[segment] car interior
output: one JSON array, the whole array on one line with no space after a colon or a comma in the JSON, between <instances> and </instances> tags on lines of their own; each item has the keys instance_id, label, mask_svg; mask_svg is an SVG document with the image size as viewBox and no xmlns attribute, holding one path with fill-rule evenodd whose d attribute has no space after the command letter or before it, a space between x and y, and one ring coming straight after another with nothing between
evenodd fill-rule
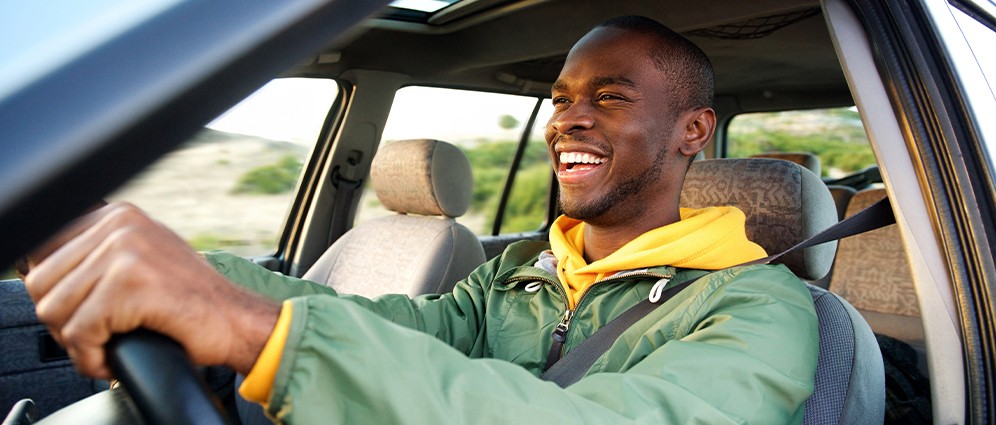
<instances>
[{"instance_id":1,"label":"car interior","mask_svg":"<svg viewBox=\"0 0 996 425\"><path fill-rule=\"evenodd\" d=\"M628 0L442 0L430 8L399 0L373 14L275 78L332 81L336 92L320 114L317 132L305 146L280 216L269 250L245 255L272 271L314 280L343 292L372 296L387 293L445 293L459 279L516 240L543 240L556 215L557 183L549 169L528 175L535 165L548 167L542 130L549 115L550 91L573 43L602 20L623 15L644 15L664 23L701 47L715 66L717 129L712 143L690 168L682 194L682 207L736 205L746 213L748 236L771 253L780 252L884 198L890 199L898 224L793 253L778 260L808 284L820 317L820 355L815 394L806 405L806 423L863 423L863 418L885 417L886 423L957 423L986 414L965 406L975 387L966 382L965 357L957 323L956 294L941 255L940 231L929 231L934 213L914 182L916 158L906 153L899 122L886 96L891 83L878 72L865 26L870 20L845 0L714 0L699 2ZM33 398L43 417L108 387L107 383L77 376L66 356L34 317L32 304L19 281L11 278L0 285L0 350L8 366L0 367L0 411L7 412L22 398ZM763 141L755 151L738 151L735 121L747 115L826 110L857 117L872 162L843 172L827 153L807 149L806 139L793 144ZM396 132L402 99L426 106L451 91L515 97L523 106L511 125L502 126L502 163L481 152L498 145L477 135L458 138L430 130L458 126L462 118L454 113L431 118L416 117L409 133ZM458 100L449 106L472 115L486 106ZM832 140L835 127L821 122L814 132ZM858 148L845 145L832 155L854 157ZM512 224L520 211L530 211L526 225ZM176 151L198 146L196 137ZM367 216L373 204L384 211ZM498 189L482 193L485 183ZM173 197L167 207L180 210Z\"/></svg>"}]
</instances>

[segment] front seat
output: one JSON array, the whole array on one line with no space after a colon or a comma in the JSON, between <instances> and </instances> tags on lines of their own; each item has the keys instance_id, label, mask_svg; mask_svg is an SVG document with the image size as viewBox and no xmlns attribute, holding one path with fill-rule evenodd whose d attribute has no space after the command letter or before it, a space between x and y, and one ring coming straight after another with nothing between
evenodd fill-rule
<instances>
[{"instance_id":1,"label":"front seat","mask_svg":"<svg viewBox=\"0 0 996 425\"><path fill-rule=\"evenodd\" d=\"M369 297L390 293L407 293L410 297L422 294L448 292L458 280L465 278L474 269L485 261L484 251L476 235L454 220L468 210L471 200L473 178L469 161L459 149L445 142L427 139L397 141L383 146L373 160L370 177L373 188L382 205L395 214L361 223L340 237L304 275L304 279L325 284L342 293L357 294Z\"/></svg>"},{"instance_id":2,"label":"front seat","mask_svg":"<svg viewBox=\"0 0 996 425\"><path fill-rule=\"evenodd\" d=\"M745 212L747 238L764 247L769 254L779 253L821 231L838 221L833 198L818 176L796 163L775 159L750 158L694 161L687 174L681 196L681 207L698 208L710 206L733 205ZM805 405L804 424L883 423L885 405L884 367L878 344L868 325L859 313L841 297L816 286L806 284L813 298L819 324L819 351L814 393ZM785 265L803 280L818 280L828 272L833 261L836 243L826 243L786 255L774 261Z\"/></svg>"},{"instance_id":3,"label":"front seat","mask_svg":"<svg viewBox=\"0 0 996 425\"><path fill-rule=\"evenodd\" d=\"M796 163L808 169L818 176L822 173L820 158L814 154L806 152L766 152L760 154L752 155L751 158L762 158L781 159ZM838 212L838 219L845 219L845 211L850 200L857 191L849 186L835 185L827 185L833 198ZM819 287L827 288L826 282L816 283Z\"/></svg>"}]
</instances>

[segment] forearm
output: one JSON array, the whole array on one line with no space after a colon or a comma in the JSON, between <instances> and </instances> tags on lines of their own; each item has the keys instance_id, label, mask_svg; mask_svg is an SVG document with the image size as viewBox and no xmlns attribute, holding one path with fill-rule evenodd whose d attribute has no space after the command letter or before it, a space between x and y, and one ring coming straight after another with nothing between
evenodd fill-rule
<instances>
[{"instance_id":1,"label":"forearm","mask_svg":"<svg viewBox=\"0 0 996 425\"><path fill-rule=\"evenodd\" d=\"M278 302L294 297L318 294L337 295L333 289L313 282L276 273L243 258L224 252L203 253L204 259L228 280L240 286L265 297Z\"/></svg>"},{"instance_id":2,"label":"forearm","mask_svg":"<svg viewBox=\"0 0 996 425\"><path fill-rule=\"evenodd\" d=\"M331 288L308 281L275 273L240 257L225 253L206 253L204 258L229 280L244 288L275 301L281 302L290 298L314 295L336 297L358 305L393 323L430 334L470 355L477 345L475 337L483 320L484 304L482 284L490 277L488 269L478 270L466 280L458 283L455 290L449 294L424 296L413 299L401 294L389 294L372 300L356 295L339 294Z\"/></svg>"}]
</instances>

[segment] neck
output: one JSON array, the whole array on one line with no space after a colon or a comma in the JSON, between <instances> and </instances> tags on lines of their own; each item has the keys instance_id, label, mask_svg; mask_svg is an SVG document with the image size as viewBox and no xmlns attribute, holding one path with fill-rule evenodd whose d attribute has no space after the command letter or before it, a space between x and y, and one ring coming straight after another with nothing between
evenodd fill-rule
<instances>
[{"instance_id":1,"label":"neck","mask_svg":"<svg viewBox=\"0 0 996 425\"><path fill-rule=\"evenodd\" d=\"M591 263L602 259L610 255L629 242L651 230L679 221L681 216L676 202L672 208L666 208L650 209L642 211L639 217L634 217L624 220L612 220L612 224L604 223L604 220L596 221L587 221L584 230L584 257L586 262Z\"/></svg>"}]
</instances>

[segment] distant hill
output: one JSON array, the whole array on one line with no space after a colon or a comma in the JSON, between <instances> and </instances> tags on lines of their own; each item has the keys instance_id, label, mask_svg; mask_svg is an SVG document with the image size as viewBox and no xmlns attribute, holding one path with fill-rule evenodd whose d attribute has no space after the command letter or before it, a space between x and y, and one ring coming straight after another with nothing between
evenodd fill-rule
<instances>
[{"instance_id":1,"label":"distant hill","mask_svg":"<svg viewBox=\"0 0 996 425\"><path fill-rule=\"evenodd\" d=\"M233 193L239 178L251 170L276 164L290 156L302 161L307 156L309 149L298 144L208 129L204 129L189 141L148 168L108 198L112 200L127 200L148 211L155 218L173 229L198 249L225 249L241 255L262 255L272 250L289 206L291 194L266 195Z\"/></svg>"}]
</instances>

